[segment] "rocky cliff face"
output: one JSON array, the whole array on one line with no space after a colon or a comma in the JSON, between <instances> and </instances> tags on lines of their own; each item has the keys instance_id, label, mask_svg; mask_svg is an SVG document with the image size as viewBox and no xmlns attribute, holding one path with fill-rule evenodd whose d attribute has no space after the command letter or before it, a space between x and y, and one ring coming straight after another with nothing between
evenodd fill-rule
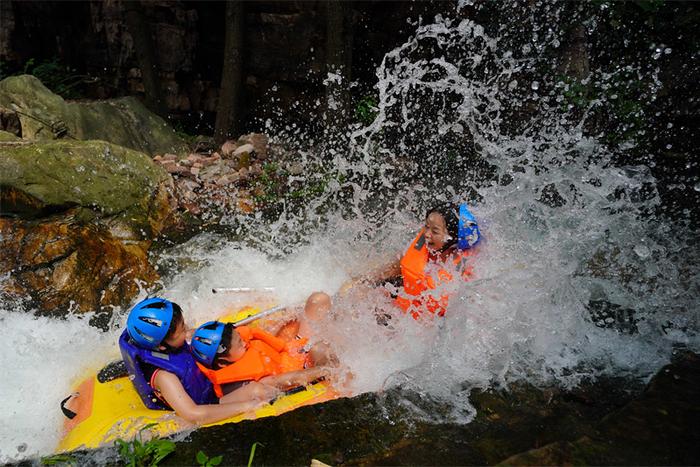
<instances>
[{"instance_id":1,"label":"rocky cliff face","mask_svg":"<svg viewBox=\"0 0 700 467\"><path fill-rule=\"evenodd\" d=\"M129 30L123 1L55 2L29 2L8 0L2 3L0 19L0 60L22 66L30 59L50 59L54 57L76 69L76 73L86 73L100 78L100 82L89 85L89 98L113 97L125 94L140 95L144 90L133 37ZM249 122L269 119L280 108L293 113L290 117L299 121L312 120L308 112L324 94L326 50L326 10L324 2L296 1L292 2L245 2L244 51L244 80ZM203 121L215 110L221 73L224 32L224 2L143 1L141 3L157 52L157 64L167 106L171 114L192 117L198 113ZM437 11L453 8L444 3L378 2L350 2L346 20L349 24L347 41L352 50L352 76L370 81L385 52L399 43L412 28L405 18L429 17ZM298 101L297 109L289 108Z\"/></svg>"}]
</instances>

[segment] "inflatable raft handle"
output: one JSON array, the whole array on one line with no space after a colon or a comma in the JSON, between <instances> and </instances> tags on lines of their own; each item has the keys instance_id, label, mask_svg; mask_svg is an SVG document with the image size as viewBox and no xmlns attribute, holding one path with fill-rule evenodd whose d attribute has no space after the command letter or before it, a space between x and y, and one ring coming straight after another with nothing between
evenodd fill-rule
<instances>
[{"instance_id":1,"label":"inflatable raft handle","mask_svg":"<svg viewBox=\"0 0 700 467\"><path fill-rule=\"evenodd\" d=\"M61 409L63 413L68 419L72 419L76 417L77 413L70 410L65 407L65 403L69 400L75 395L71 394L63 400L61 401L60 406Z\"/></svg>"},{"instance_id":2,"label":"inflatable raft handle","mask_svg":"<svg viewBox=\"0 0 700 467\"><path fill-rule=\"evenodd\" d=\"M234 327L245 325L251 322L270 315L280 311L285 311L286 307L281 305L266 310L250 316L246 318L240 320L233 323Z\"/></svg>"},{"instance_id":3,"label":"inflatable raft handle","mask_svg":"<svg viewBox=\"0 0 700 467\"><path fill-rule=\"evenodd\" d=\"M323 375L305 385L296 386L286 390L281 394L270 400L269 403L271 405L275 403L279 399L282 397L298 393L307 390L307 388L321 382L325 381L326 379Z\"/></svg>"}]
</instances>

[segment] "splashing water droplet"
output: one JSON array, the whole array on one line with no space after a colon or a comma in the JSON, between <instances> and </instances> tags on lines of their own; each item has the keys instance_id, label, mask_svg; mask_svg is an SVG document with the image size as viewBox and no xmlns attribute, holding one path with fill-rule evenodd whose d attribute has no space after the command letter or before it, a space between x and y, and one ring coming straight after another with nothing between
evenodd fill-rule
<instances>
[{"instance_id":1,"label":"splashing water droplet","mask_svg":"<svg viewBox=\"0 0 700 467\"><path fill-rule=\"evenodd\" d=\"M640 259L645 259L651 256L651 252L649 248L647 246L643 245L638 245L634 247L634 251Z\"/></svg>"},{"instance_id":2,"label":"splashing water droplet","mask_svg":"<svg viewBox=\"0 0 700 467\"><path fill-rule=\"evenodd\" d=\"M537 81L533 81L531 85L531 89L536 91L537 90L539 89L539 82Z\"/></svg>"}]
</instances>

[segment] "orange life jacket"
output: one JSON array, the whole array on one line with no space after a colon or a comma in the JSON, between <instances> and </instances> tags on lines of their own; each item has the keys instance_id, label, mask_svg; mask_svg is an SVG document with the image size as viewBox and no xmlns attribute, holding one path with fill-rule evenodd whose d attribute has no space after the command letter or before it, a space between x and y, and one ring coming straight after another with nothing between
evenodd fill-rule
<instances>
[{"instance_id":1,"label":"orange life jacket","mask_svg":"<svg viewBox=\"0 0 700 467\"><path fill-rule=\"evenodd\" d=\"M400 262L403 284L404 297L400 294L396 299L396 303L405 311L410 312L415 320L427 309L430 313L436 313L440 316L444 316L450 297L445 293L436 297L428 291L436 289L440 285L453 280L453 274L444 268L440 268L437 272L437 278L425 272L430 260L429 254L425 241L424 229L421 229L406 251ZM468 279L472 273L472 267L466 264L466 258L472 254L472 250L457 250L452 259L454 264L452 271L460 271L463 279Z\"/></svg>"},{"instance_id":2,"label":"orange life jacket","mask_svg":"<svg viewBox=\"0 0 700 467\"><path fill-rule=\"evenodd\" d=\"M306 340L301 338L292 342L287 342L262 330L245 326L238 326L235 330L246 345L247 349L243 356L232 364L217 370L209 369L199 364L201 370L213 384L215 392L219 398L224 395L222 385L230 383L254 380L259 380L264 377L304 369L309 363L303 350Z\"/></svg>"}]
</instances>

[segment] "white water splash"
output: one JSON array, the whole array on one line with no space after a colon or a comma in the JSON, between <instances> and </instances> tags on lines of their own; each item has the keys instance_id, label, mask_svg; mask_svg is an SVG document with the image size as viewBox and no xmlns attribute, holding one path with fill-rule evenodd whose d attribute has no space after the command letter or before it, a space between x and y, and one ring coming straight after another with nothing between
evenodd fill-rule
<instances>
[{"instance_id":1,"label":"white water splash","mask_svg":"<svg viewBox=\"0 0 700 467\"><path fill-rule=\"evenodd\" d=\"M88 325L89 315L84 317L71 316L64 320L56 320L45 317L37 318L23 312L16 312L3 309L0 313L0 327L3 337L0 343L0 367L3 373L0 386L0 463L33 456L50 454L60 439L63 416L59 408L60 401L71 392L72 386L86 376L90 370L94 371L118 356L115 338Z\"/></svg>"},{"instance_id":2,"label":"white water splash","mask_svg":"<svg viewBox=\"0 0 700 467\"><path fill-rule=\"evenodd\" d=\"M548 96L548 76L535 76L538 55L549 42L556 48L561 40L551 31L514 52L472 21L437 18L433 24L419 26L413 38L386 56L378 72L379 114L367 128L350 128L350 149L334 156L333 165L346 179L330 187L299 214L285 210L276 220L243 216L229 220L243 238L235 242L213 235L202 235L162 256L168 268L163 295L182 304L190 325L215 317L228 307L256 303L300 304L308 294L319 289L333 295L346 279L398 256L416 232L426 208L441 201L471 201L485 239L474 261L475 278L458 289L444 320L417 322L397 312L381 290L335 298L333 317L319 329L354 375L349 383L356 392L379 391L399 384L454 407L450 419L465 422L475 415L468 398L471 388L499 386L523 379L535 384L573 385L606 373L645 378L666 362L677 345L700 351L699 318L698 236L681 221L663 217L655 179L647 166L617 166L612 155L597 139L584 136L583 123L555 104L557 96ZM3 311L2 325L5 332L2 366L7 375L1 388L0 450L2 461L51 452L60 424L58 404L82 371L116 355L116 340L126 313L119 309L111 332L101 334L76 317L60 321ZM275 296L211 294L211 287L276 287ZM507 130L513 109L528 109L529 122L517 131ZM388 326L376 325L376 311L393 315ZM34 392L38 380L52 381Z\"/></svg>"}]
</instances>

